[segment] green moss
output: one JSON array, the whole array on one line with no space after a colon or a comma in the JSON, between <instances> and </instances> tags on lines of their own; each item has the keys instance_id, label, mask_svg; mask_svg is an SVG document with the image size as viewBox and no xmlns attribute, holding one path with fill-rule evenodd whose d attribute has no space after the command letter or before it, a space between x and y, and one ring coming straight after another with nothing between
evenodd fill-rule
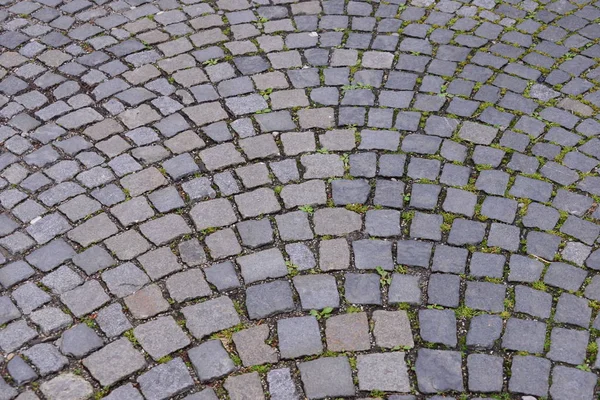
<instances>
[{"instance_id":1,"label":"green moss","mask_svg":"<svg viewBox=\"0 0 600 400\"><path fill-rule=\"evenodd\" d=\"M351 305L346 308L346 313L355 313L362 312L362 309L360 307L352 305Z\"/></svg>"},{"instance_id":2,"label":"green moss","mask_svg":"<svg viewBox=\"0 0 600 400\"><path fill-rule=\"evenodd\" d=\"M164 364L170 361L172 361L173 358L170 356L168 355L163 357L158 360L157 359L157 363L162 364Z\"/></svg>"},{"instance_id":3,"label":"green moss","mask_svg":"<svg viewBox=\"0 0 600 400\"><path fill-rule=\"evenodd\" d=\"M312 214L314 211L313 207L309 205L304 205L299 207L298 207L300 211L303 211L309 214Z\"/></svg>"},{"instance_id":4,"label":"green moss","mask_svg":"<svg viewBox=\"0 0 600 400\"><path fill-rule=\"evenodd\" d=\"M349 204L344 207L348 210L361 214L363 214L367 212L369 208L369 206L361 204Z\"/></svg>"},{"instance_id":5,"label":"green moss","mask_svg":"<svg viewBox=\"0 0 600 400\"><path fill-rule=\"evenodd\" d=\"M472 318L477 315L478 315L478 312L471 308L463 305L455 309L455 313L457 318Z\"/></svg>"},{"instance_id":6,"label":"green moss","mask_svg":"<svg viewBox=\"0 0 600 400\"><path fill-rule=\"evenodd\" d=\"M136 345L140 344L139 343L133 332L133 329L130 329L124 333L125 338L127 338L132 344Z\"/></svg>"}]
</instances>

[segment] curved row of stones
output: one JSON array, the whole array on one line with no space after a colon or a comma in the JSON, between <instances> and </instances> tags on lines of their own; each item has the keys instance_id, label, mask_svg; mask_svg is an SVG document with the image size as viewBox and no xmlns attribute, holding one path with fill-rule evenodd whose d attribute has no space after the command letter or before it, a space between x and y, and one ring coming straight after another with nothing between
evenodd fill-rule
<instances>
[{"instance_id":1,"label":"curved row of stones","mask_svg":"<svg viewBox=\"0 0 600 400\"><path fill-rule=\"evenodd\" d=\"M600 4L590 1L392 0L388 1L184 0L0 0L0 400L51 400L106 399L271 400L334 398L443 399L596 399L600 318L599 194L600 124L595 118L600 106Z\"/></svg>"}]
</instances>

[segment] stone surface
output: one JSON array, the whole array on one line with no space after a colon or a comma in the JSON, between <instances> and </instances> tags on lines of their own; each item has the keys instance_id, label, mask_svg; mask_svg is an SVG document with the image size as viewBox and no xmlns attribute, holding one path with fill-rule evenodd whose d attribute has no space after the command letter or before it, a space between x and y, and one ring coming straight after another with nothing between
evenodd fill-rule
<instances>
[{"instance_id":1,"label":"stone surface","mask_svg":"<svg viewBox=\"0 0 600 400\"><path fill-rule=\"evenodd\" d=\"M185 364L180 357L163 364L157 366L140 376L137 380L141 391L147 399L161 400L170 398L194 386L194 382Z\"/></svg>"},{"instance_id":2,"label":"stone surface","mask_svg":"<svg viewBox=\"0 0 600 400\"><path fill-rule=\"evenodd\" d=\"M40 387L40 389L46 398L53 400L65 399L74 400L83 400L89 398L93 393L93 386L81 377L70 373L56 376L55 378L44 383Z\"/></svg>"},{"instance_id":3,"label":"stone surface","mask_svg":"<svg viewBox=\"0 0 600 400\"><path fill-rule=\"evenodd\" d=\"M360 390L375 390L399 392L406 392L410 391L410 385L407 368L404 358L404 353L400 352L360 355L357 358L357 363L359 387Z\"/></svg>"},{"instance_id":4,"label":"stone surface","mask_svg":"<svg viewBox=\"0 0 600 400\"><path fill-rule=\"evenodd\" d=\"M416 366L416 371L419 390L426 393L434 393L448 391L452 390L463 391L464 389L461 367L461 354L455 351L439 350L422 349L418 351Z\"/></svg>"},{"instance_id":5,"label":"stone surface","mask_svg":"<svg viewBox=\"0 0 600 400\"><path fill-rule=\"evenodd\" d=\"M587 1L393 1L139 0L110 2L106 0L0 1L0 348L6 359L0 383L0 398L217 399L384 397L391 399L521 397L590 399L597 394L591 341L600 325L596 304L600 299L599 209L600 124L594 112L600 105L599 3Z\"/></svg>"},{"instance_id":6,"label":"stone surface","mask_svg":"<svg viewBox=\"0 0 600 400\"><path fill-rule=\"evenodd\" d=\"M181 310L186 319L186 326L191 333L195 337L200 339L212 333L235 326L240 323L240 319L234 307L233 303L228 297L224 296L198 304L185 307Z\"/></svg>"},{"instance_id":7,"label":"stone surface","mask_svg":"<svg viewBox=\"0 0 600 400\"><path fill-rule=\"evenodd\" d=\"M352 376L349 362L346 357L326 357L316 360L300 363L298 367L300 371L301 377L306 395L310 398L317 398L347 396L353 396L355 392L354 386L352 382Z\"/></svg>"},{"instance_id":8,"label":"stone surface","mask_svg":"<svg viewBox=\"0 0 600 400\"><path fill-rule=\"evenodd\" d=\"M124 337L107 345L98 351L92 354L83 360L83 364L90 372L93 377L99 381L102 386L109 386L130 375L142 369L146 366L146 362L142 354L134 348L132 344Z\"/></svg>"},{"instance_id":9,"label":"stone surface","mask_svg":"<svg viewBox=\"0 0 600 400\"><path fill-rule=\"evenodd\" d=\"M210 340L190 350L188 355L201 382L209 381L224 376L235 369L235 365L223 347L220 341L216 340Z\"/></svg>"},{"instance_id":10,"label":"stone surface","mask_svg":"<svg viewBox=\"0 0 600 400\"><path fill-rule=\"evenodd\" d=\"M311 316L278 320L277 329L279 342L279 346L282 358L297 358L303 356L320 354L323 350L319 328L316 318Z\"/></svg>"}]
</instances>

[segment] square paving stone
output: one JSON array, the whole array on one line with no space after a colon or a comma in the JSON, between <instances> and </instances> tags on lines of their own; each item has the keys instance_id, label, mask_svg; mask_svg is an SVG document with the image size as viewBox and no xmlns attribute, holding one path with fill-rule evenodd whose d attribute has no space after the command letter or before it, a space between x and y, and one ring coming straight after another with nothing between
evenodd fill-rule
<instances>
[{"instance_id":1,"label":"square paving stone","mask_svg":"<svg viewBox=\"0 0 600 400\"><path fill-rule=\"evenodd\" d=\"M293 297L290 285L287 281L275 281L267 283L261 284L250 287L246 290L246 306L248 313L250 319L259 319L278 314L292 311L296 308Z\"/></svg>"},{"instance_id":2,"label":"square paving stone","mask_svg":"<svg viewBox=\"0 0 600 400\"><path fill-rule=\"evenodd\" d=\"M0 299L0 321L3 325L7 323L20 317L21 313L15 305L8 296L2 296Z\"/></svg>"},{"instance_id":3,"label":"square paving stone","mask_svg":"<svg viewBox=\"0 0 600 400\"><path fill-rule=\"evenodd\" d=\"M505 332L502 339L502 347L508 349L520 351L526 351L532 353L539 353L543 352L546 332L546 324L542 322L538 321L510 318L507 322Z\"/></svg>"},{"instance_id":4,"label":"square paving stone","mask_svg":"<svg viewBox=\"0 0 600 400\"><path fill-rule=\"evenodd\" d=\"M319 267L323 271L347 269L350 267L350 250L346 239L331 239L329 240L321 240L319 244Z\"/></svg>"},{"instance_id":5,"label":"square paving stone","mask_svg":"<svg viewBox=\"0 0 600 400\"><path fill-rule=\"evenodd\" d=\"M91 396L93 393L93 386L83 378L72 373L66 373L55 377L48 381L43 383L40 387L40 389L44 396L49 399L64 398L83 398ZM20 398L24 396L23 395L18 397Z\"/></svg>"},{"instance_id":6,"label":"square paving stone","mask_svg":"<svg viewBox=\"0 0 600 400\"><path fill-rule=\"evenodd\" d=\"M254 221L256 220L242 221L236 225L239 234L243 245L253 248L255 248L274 242L273 231L270 221L265 218L265 219Z\"/></svg>"},{"instance_id":7,"label":"square paving stone","mask_svg":"<svg viewBox=\"0 0 600 400\"><path fill-rule=\"evenodd\" d=\"M6 353L11 352L16 350L26 343L38 336L37 331L33 329L23 320L19 320L9 324L0 331L0 346Z\"/></svg>"},{"instance_id":8,"label":"square paving stone","mask_svg":"<svg viewBox=\"0 0 600 400\"><path fill-rule=\"evenodd\" d=\"M61 300L75 316L80 317L85 315L99 308L110 300L110 298L106 293L97 280L91 280L76 288L62 294L61 296Z\"/></svg>"},{"instance_id":9,"label":"square paving stone","mask_svg":"<svg viewBox=\"0 0 600 400\"><path fill-rule=\"evenodd\" d=\"M162 213L165 213L170 211L184 206L185 205L183 201L175 188L170 187L153 192L149 195L149 199L157 210Z\"/></svg>"},{"instance_id":10,"label":"square paving stone","mask_svg":"<svg viewBox=\"0 0 600 400\"><path fill-rule=\"evenodd\" d=\"M332 181L332 192L333 200L336 205L363 204L367 201L370 189L369 183L365 180L360 179L352 180L340 179Z\"/></svg>"},{"instance_id":11,"label":"square paving stone","mask_svg":"<svg viewBox=\"0 0 600 400\"><path fill-rule=\"evenodd\" d=\"M346 273L345 278L344 292L347 301L352 304L381 304L380 279L379 275L375 274L366 274Z\"/></svg>"},{"instance_id":12,"label":"square paving stone","mask_svg":"<svg viewBox=\"0 0 600 400\"><path fill-rule=\"evenodd\" d=\"M376 310L373 314L373 333L377 346L384 348L393 348L398 346L405 347L413 347L414 345L410 321L406 311L392 311Z\"/></svg>"},{"instance_id":13,"label":"square paving stone","mask_svg":"<svg viewBox=\"0 0 600 400\"><path fill-rule=\"evenodd\" d=\"M580 268L575 267L565 263L555 262L557 263L551 263L544 276L544 282L550 285L572 292L579 290L587 275L586 271Z\"/></svg>"},{"instance_id":14,"label":"square paving stone","mask_svg":"<svg viewBox=\"0 0 600 400\"><path fill-rule=\"evenodd\" d=\"M418 241L414 240L401 240L397 242L397 253L396 257L399 264L422 267L428 267L432 252L433 244L429 242Z\"/></svg>"},{"instance_id":15,"label":"square paving stone","mask_svg":"<svg viewBox=\"0 0 600 400\"><path fill-rule=\"evenodd\" d=\"M86 272L86 274L91 275L101 270L116 264L116 261L106 250L99 246L93 246L80 253L75 255L72 259L74 264Z\"/></svg>"},{"instance_id":16,"label":"square paving stone","mask_svg":"<svg viewBox=\"0 0 600 400\"><path fill-rule=\"evenodd\" d=\"M590 254L591 248L581 243L575 242L567 242L564 249L562 250L561 254L564 260L574 263L579 266L583 266L584 263Z\"/></svg>"},{"instance_id":17,"label":"square paving stone","mask_svg":"<svg viewBox=\"0 0 600 400\"><path fill-rule=\"evenodd\" d=\"M297 266L299 270L306 270L314 268L316 264L315 256L312 251L307 245L300 243L293 243L285 246L285 250L292 264Z\"/></svg>"},{"instance_id":18,"label":"square paving stone","mask_svg":"<svg viewBox=\"0 0 600 400\"><path fill-rule=\"evenodd\" d=\"M78 324L63 333L61 337L60 350L63 354L77 358L82 358L93 351L102 347L104 343L102 339L90 328L84 324Z\"/></svg>"},{"instance_id":19,"label":"square paving stone","mask_svg":"<svg viewBox=\"0 0 600 400\"><path fill-rule=\"evenodd\" d=\"M183 267L179 262L175 255L169 247L160 247L145 254L139 257L138 260L146 272L152 280L157 280L173 272L183 269Z\"/></svg>"},{"instance_id":20,"label":"square paving stone","mask_svg":"<svg viewBox=\"0 0 600 400\"><path fill-rule=\"evenodd\" d=\"M469 329L467 335L467 345L486 348L490 348L494 345L495 341L499 339L502 332L503 322L499 316L489 315L477 315L471 319Z\"/></svg>"},{"instance_id":21,"label":"square paving stone","mask_svg":"<svg viewBox=\"0 0 600 400\"><path fill-rule=\"evenodd\" d=\"M460 294L459 295L460 287L460 282L461 280L459 276L450 274L431 274L428 287L428 304L435 304L448 307L458 307Z\"/></svg>"},{"instance_id":22,"label":"square paving stone","mask_svg":"<svg viewBox=\"0 0 600 400\"><path fill-rule=\"evenodd\" d=\"M285 241L291 241L308 240L313 239L314 235L310 226L307 213L302 211L296 211L284 214L275 216L280 238Z\"/></svg>"},{"instance_id":23,"label":"square paving stone","mask_svg":"<svg viewBox=\"0 0 600 400\"><path fill-rule=\"evenodd\" d=\"M298 364L303 385L306 396L310 399L320 399L328 397L350 397L355 395L355 390L352 378L352 372L347 357L342 356L338 357L325 357L311 361L303 362Z\"/></svg>"},{"instance_id":24,"label":"square paving stone","mask_svg":"<svg viewBox=\"0 0 600 400\"><path fill-rule=\"evenodd\" d=\"M366 240L357 240L352 243L356 269L375 269L378 267L389 271L393 270L394 266L392 255L392 242L372 239Z\"/></svg>"},{"instance_id":25,"label":"square paving stone","mask_svg":"<svg viewBox=\"0 0 600 400\"><path fill-rule=\"evenodd\" d=\"M518 204L515 200L496 197L494 196L487 196L484 201L481 208L481 215L507 223L512 223L515 217L518 205Z\"/></svg>"},{"instance_id":26,"label":"square paving stone","mask_svg":"<svg viewBox=\"0 0 600 400\"><path fill-rule=\"evenodd\" d=\"M278 369L273 369L267 373L267 381L269 385L269 391L271 398L275 400L294 399L298 399L298 393L291 375L289 368L280 368Z\"/></svg>"},{"instance_id":27,"label":"square paving stone","mask_svg":"<svg viewBox=\"0 0 600 400\"><path fill-rule=\"evenodd\" d=\"M217 298L185 307L181 310L186 320L186 327L195 338L201 339L213 333L236 326L240 323L240 318L230 298L226 296L222 296Z\"/></svg>"},{"instance_id":28,"label":"square paving stone","mask_svg":"<svg viewBox=\"0 0 600 400\"><path fill-rule=\"evenodd\" d=\"M550 317L552 306L552 294L520 285L515 287L515 311L528 314L534 317L543 318L545 319Z\"/></svg>"},{"instance_id":29,"label":"square paving stone","mask_svg":"<svg viewBox=\"0 0 600 400\"><path fill-rule=\"evenodd\" d=\"M191 230L183 218L179 215L174 214L170 214L145 223L140 226L141 233L153 243L158 246L163 245L181 236L191 233Z\"/></svg>"},{"instance_id":30,"label":"square paving stone","mask_svg":"<svg viewBox=\"0 0 600 400\"><path fill-rule=\"evenodd\" d=\"M137 291L124 299L125 304L134 318L139 319L146 319L154 316L169 309L169 304L162 295L161 289L155 284L152 284Z\"/></svg>"},{"instance_id":31,"label":"square paving stone","mask_svg":"<svg viewBox=\"0 0 600 400\"><path fill-rule=\"evenodd\" d=\"M443 245L436 245L432 266L432 271L446 272L459 274L465 271L468 254L467 250L462 248Z\"/></svg>"},{"instance_id":32,"label":"square paving stone","mask_svg":"<svg viewBox=\"0 0 600 400\"><path fill-rule=\"evenodd\" d=\"M462 214L468 217L473 217L474 209L477 202L477 196L474 194L463 190L452 188L448 188L446 193L446 197L442 206L445 211L455 213Z\"/></svg>"},{"instance_id":33,"label":"square paving stone","mask_svg":"<svg viewBox=\"0 0 600 400\"><path fill-rule=\"evenodd\" d=\"M146 274L132 263L128 262L109 270L101 274L102 279L106 284L111 293L121 298L129 295L140 289L151 281Z\"/></svg>"},{"instance_id":34,"label":"square paving stone","mask_svg":"<svg viewBox=\"0 0 600 400\"><path fill-rule=\"evenodd\" d=\"M34 269L29 266L30 265L23 261L15 261L17 262L10 263L0 269L0 283L4 288L8 289L18 283L27 279L35 274Z\"/></svg>"},{"instance_id":35,"label":"square paving stone","mask_svg":"<svg viewBox=\"0 0 600 400\"><path fill-rule=\"evenodd\" d=\"M441 191L441 186L437 185L429 184L421 184L415 183L412 187L410 199L410 204L411 206L419 209L432 210L436 208L438 203L438 198Z\"/></svg>"},{"instance_id":36,"label":"square paving stone","mask_svg":"<svg viewBox=\"0 0 600 400\"><path fill-rule=\"evenodd\" d=\"M359 390L371 390L401 392L409 392L411 389L407 366L404 358L406 353L400 352L393 352L389 353L373 354L357 355L357 373L359 385Z\"/></svg>"},{"instance_id":37,"label":"square paving stone","mask_svg":"<svg viewBox=\"0 0 600 400\"><path fill-rule=\"evenodd\" d=\"M107 337L115 337L132 328L131 324L124 313L120 304L114 303L98 311L95 321Z\"/></svg>"},{"instance_id":38,"label":"square paving stone","mask_svg":"<svg viewBox=\"0 0 600 400\"><path fill-rule=\"evenodd\" d=\"M492 223L488 237L488 246L496 247L496 246L515 253L518 249L520 244L520 229L514 226L505 224Z\"/></svg>"},{"instance_id":39,"label":"square paving stone","mask_svg":"<svg viewBox=\"0 0 600 400\"><path fill-rule=\"evenodd\" d=\"M504 311L504 302L506 289L506 285L487 282L480 282L472 281L467 283L467 288L465 294L465 305L470 308L492 312L500 312Z\"/></svg>"},{"instance_id":40,"label":"square paving stone","mask_svg":"<svg viewBox=\"0 0 600 400\"><path fill-rule=\"evenodd\" d=\"M264 392L258 372L253 372L244 374L228 377L224 383L224 387L228 392L230 400L243 400L249 398L259 400L265 400Z\"/></svg>"},{"instance_id":41,"label":"square paving stone","mask_svg":"<svg viewBox=\"0 0 600 400\"><path fill-rule=\"evenodd\" d=\"M68 232L67 237L85 247L116 234L118 230L115 224L104 214L100 214L90 219Z\"/></svg>"},{"instance_id":42,"label":"square paving stone","mask_svg":"<svg viewBox=\"0 0 600 400\"><path fill-rule=\"evenodd\" d=\"M76 256L76 253L71 246L62 239L56 239L44 246L30 253L26 258L27 261L38 269L44 272L47 272L57 267L66 261Z\"/></svg>"},{"instance_id":43,"label":"square paving stone","mask_svg":"<svg viewBox=\"0 0 600 400\"><path fill-rule=\"evenodd\" d=\"M490 145L498 133L498 129L487 126L481 124L470 122L465 122L459 132L459 137L465 140L478 144Z\"/></svg>"},{"instance_id":44,"label":"square paving stone","mask_svg":"<svg viewBox=\"0 0 600 400\"><path fill-rule=\"evenodd\" d=\"M194 381L187 368L184 362L181 358L176 358L166 363L158 365L140 376L137 380L141 390L147 400L164 400L172 398L178 394L181 393L194 386Z\"/></svg>"},{"instance_id":45,"label":"square paving stone","mask_svg":"<svg viewBox=\"0 0 600 400\"><path fill-rule=\"evenodd\" d=\"M523 225L527 227L537 227L543 230L552 230L558 221L560 216L557 210L540 204L535 202L533 202L528 206L526 215L522 218Z\"/></svg>"},{"instance_id":46,"label":"square paving stone","mask_svg":"<svg viewBox=\"0 0 600 400\"><path fill-rule=\"evenodd\" d=\"M448 391L464 391L462 372L462 357L460 352L440 350L420 349L417 354L416 367L416 373L419 390L424 393L438 393Z\"/></svg>"},{"instance_id":47,"label":"square paving stone","mask_svg":"<svg viewBox=\"0 0 600 400\"><path fill-rule=\"evenodd\" d=\"M94 353L83 360L83 364L90 372L93 377L100 382L103 387L110 386L138 371L146 367L146 362L142 354L137 350L133 346L127 339L121 338L109 344L100 350Z\"/></svg>"},{"instance_id":48,"label":"square paving stone","mask_svg":"<svg viewBox=\"0 0 600 400\"><path fill-rule=\"evenodd\" d=\"M264 342L269 338L269 327L265 324L235 332L232 337L236 350L240 357L244 366L250 366L259 365L267 363L276 363L279 359L276 348L272 347Z\"/></svg>"},{"instance_id":49,"label":"square paving stone","mask_svg":"<svg viewBox=\"0 0 600 400\"><path fill-rule=\"evenodd\" d=\"M422 300L422 291L420 282L421 278L419 275L393 274L391 284L388 293L388 301L392 304L397 303L420 304Z\"/></svg>"},{"instance_id":50,"label":"square paving stone","mask_svg":"<svg viewBox=\"0 0 600 400\"><path fill-rule=\"evenodd\" d=\"M133 332L136 338L142 347L154 360L158 360L165 356L174 352L190 344L190 340L172 317L168 316L159 318L136 327Z\"/></svg>"},{"instance_id":51,"label":"square paving stone","mask_svg":"<svg viewBox=\"0 0 600 400\"><path fill-rule=\"evenodd\" d=\"M484 392L498 392L502 391L503 381L503 358L501 357L483 354L470 354L467 358L468 382L469 391Z\"/></svg>"},{"instance_id":52,"label":"square paving stone","mask_svg":"<svg viewBox=\"0 0 600 400\"><path fill-rule=\"evenodd\" d=\"M276 248L261 251L248 255L242 256L237 258L237 262L240 266L242 275L246 283L251 283L267 279L268 278L276 278L285 276L288 272L281 251Z\"/></svg>"},{"instance_id":53,"label":"square paving stone","mask_svg":"<svg viewBox=\"0 0 600 400\"><path fill-rule=\"evenodd\" d=\"M458 218L453 221L449 236L448 237L448 243L454 245L477 244L482 242L485 235L486 225L482 223Z\"/></svg>"},{"instance_id":54,"label":"square paving stone","mask_svg":"<svg viewBox=\"0 0 600 400\"><path fill-rule=\"evenodd\" d=\"M558 250L561 240L559 236L536 231L530 231L527 235L527 253L541 257L546 260L553 260Z\"/></svg>"},{"instance_id":55,"label":"square paving stone","mask_svg":"<svg viewBox=\"0 0 600 400\"><path fill-rule=\"evenodd\" d=\"M578 365L583 363L586 357L587 345L589 338L589 333L587 332L556 327L551 331L550 342L550 350L546 356L553 361L565 362L571 364Z\"/></svg>"},{"instance_id":56,"label":"square paving stone","mask_svg":"<svg viewBox=\"0 0 600 400\"><path fill-rule=\"evenodd\" d=\"M131 229L108 239L104 242L109 251L121 260L130 260L147 251L151 246L149 242L135 230Z\"/></svg>"},{"instance_id":57,"label":"square paving stone","mask_svg":"<svg viewBox=\"0 0 600 400\"><path fill-rule=\"evenodd\" d=\"M47 335L53 332L66 327L73 322L71 316L65 313L59 309L54 307L46 307L34 312L30 316L32 322L39 326L42 332Z\"/></svg>"},{"instance_id":58,"label":"square paving stone","mask_svg":"<svg viewBox=\"0 0 600 400\"><path fill-rule=\"evenodd\" d=\"M326 327L325 331L328 350L336 352L349 351L355 351L368 350L370 346L369 325L366 312L350 313L331 317L326 322Z\"/></svg>"},{"instance_id":59,"label":"square paving stone","mask_svg":"<svg viewBox=\"0 0 600 400\"><path fill-rule=\"evenodd\" d=\"M144 398L138 390L130 383L121 386L111 391L111 393L103 399L110 400L116 400L120 399L129 400L140 400Z\"/></svg>"},{"instance_id":60,"label":"square paving stone","mask_svg":"<svg viewBox=\"0 0 600 400\"><path fill-rule=\"evenodd\" d=\"M110 211L119 221L125 227L144 221L150 218L154 215L154 212L144 197L136 197L134 199L124 202L112 207Z\"/></svg>"},{"instance_id":61,"label":"square paving stone","mask_svg":"<svg viewBox=\"0 0 600 400\"><path fill-rule=\"evenodd\" d=\"M556 308L555 321L561 323L565 323L579 326L585 328L589 326L591 315L591 309L587 300L568 293L562 293L559 298Z\"/></svg>"},{"instance_id":62,"label":"square paving stone","mask_svg":"<svg viewBox=\"0 0 600 400\"><path fill-rule=\"evenodd\" d=\"M240 286L240 282L232 262L228 261L224 261L224 262L212 265L204 269L207 281L216 287L218 291L224 291L235 288Z\"/></svg>"},{"instance_id":63,"label":"square paving stone","mask_svg":"<svg viewBox=\"0 0 600 400\"><path fill-rule=\"evenodd\" d=\"M336 280L334 276L323 274L302 275L293 277L293 284L300 297L301 305L304 310L321 310L327 307L338 308L340 301Z\"/></svg>"},{"instance_id":64,"label":"square paving stone","mask_svg":"<svg viewBox=\"0 0 600 400\"><path fill-rule=\"evenodd\" d=\"M364 177L371 178L375 176L377 168L377 154L369 152L365 153L354 154L350 155L349 159L350 167L350 174L354 177Z\"/></svg>"},{"instance_id":65,"label":"square paving stone","mask_svg":"<svg viewBox=\"0 0 600 400\"><path fill-rule=\"evenodd\" d=\"M216 260L242 253L242 249L234 232L231 228L226 228L210 234L205 237L204 241L209 250L211 257Z\"/></svg>"},{"instance_id":66,"label":"square paving stone","mask_svg":"<svg viewBox=\"0 0 600 400\"><path fill-rule=\"evenodd\" d=\"M362 225L362 220L360 215L350 210L339 208L327 208L316 210L313 217L314 225L314 230L317 235L326 235L341 236L361 229Z\"/></svg>"},{"instance_id":67,"label":"square paving stone","mask_svg":"<svg viewBox=\"0 0 600 400\"><path fill-rule=\"evenodd\" d=\"M420 213L421 212L415 212L414 216L411 222L410 235L413 238L427 239L439 241L441 240L441 226L443 222L443 218L441 215Z\"/></svg>"},{"instance_id":68,"label":"square paving stone","mask_svg":"<svg viewBox=\"0 0 600 400\"><path fill-rule=\"evenodd\" d=\"M406 156L400 155L385 154L380 156L379 161L379 175L387 177L399 177L404 175L404 171L406 159ZM351 175L353 175L352 170L352 164L351 167Z\"/></svg>"},{"instance_id":69,"label":"square paving stone","mask_svg":"<svg viewBox=\"0 0 600 400\"><path fill-rule=\"evenodd\" d=\"M585 297L589 298L593 300L597 300L600 296L600 279L596 276L594 276L591 280L591 281L587 286L584 293ZM14 291L13 293L13 298L14 296Z\"/></svg>"},{"instance_id":70,"label":"square paving stone","mask_svg":"<svg viewBox=\"0 0 600 400\"><path fill-rule=\"evenodd\" d=\"M528 282L534 282L539 280L544 268L544 264L540 261L527 257L519 255L511 255L509 262L509 267L510 269L508 279L509 281Z\"/></svg>"},{"instance_id":71,"label":"square paving stone","mask_svg":"<svg viewBox=\"0 0 600 400\"><path fill-rule=\"evenodd\" d=\"M226 199L216 199L199 203L193 207L190 212L190 216L194 222L198 230L201 230L209 228L226 226L236 222L237 218L230 202Z\"/></svg>"},{"instance_id":72,"label":"square paving stone","mask_svg":"<svg viewBox=\"0 0 600 400\"><path fill-rule=\"evenodd\" d=\"M223 377L235 370L235 365L224 348L220 340L209 340L189 350L188 355L198 377L202 383Z\"/></svg>"},{"instance_id":73,"label":"square paving stone","mask_svg":"<svg viewBox=\"0 0 600 400\"><path fill-rule=\"evenodd\" d=\"M426 341L434 343L440 343L450 347L455 347L457 343L457 330L456 317L454 311L448 310L427 309L419 311L419 325L421 338Z\"/></svg>"},{"instance_id":74,"label":"square paving stone","mask_svg":"<svg viewBox=\"0 0 600 400\"><path fill-rule=\"evenodd\" d=\"M562 366L556 366L553 371L552 376L552 385L550 388L550 394L553 399L565 399L581 400L593 398L595 388L597 381L597 376L593 373L573 368Z\"/></svg>"},{"instance_id":75,"label":"square paving stone","mask_svg":"<svg viewBox=\"0 0 600 400\"><path fill-rule=\"evenodd\" d=\"M279 320L277 324L278 340L280 352L282 358L290 359L299 357L319 354L323 352L323 347L318 323L315 317L310 316L299 317L283 319Z\"/></svg>"},{"instance_id":76,"label":"square paving stone","mask_svg":"<svg viewBox=\"0 0 600 400\"><path fill-rule=\"evenodd\" d=\"M38 375L35 370L24 361L22 357L17 356L12 359L6 364L8 373L15 383L19 386L30 382L37 379Z\"/></svg>"},{"instance_id":77,"label":"square paving stone","mask_svg":"<svg viewBox=\"0 0 600 400\"><path fill-rule=\"evenodd\" d=\"M194 298L210 296L212 292L203 275L200 269L191 269L175 274L167 279L166 284L167 289L171 298L178 302L183 302Z\"/></svg>"},{"instance_id":78,"label":"square paving stone","mask_svg":"<svg viewBox=\"0 0 600 400\"><path fill-rule=\"evenodd\" d=\"M548 393L549 383L549 379L551 364L549 360L543 358L530 356L523 356L515 355L512 360L511 373L508 388L509 392L526 394L545 397Z\"/></svg>"},{"instance_id":79,"label":"square paving stone","mask_svg":"<svg viewBox=\"0 0 600 400\"><path fill-rule=\"evenodd\" d=\"M49 343L41 343L33 346L23 352L23 354L37 369L41 377L43 377L60 371L68 365L68 359L60 353L57 347Z\"/></svg>"}]
</instances>

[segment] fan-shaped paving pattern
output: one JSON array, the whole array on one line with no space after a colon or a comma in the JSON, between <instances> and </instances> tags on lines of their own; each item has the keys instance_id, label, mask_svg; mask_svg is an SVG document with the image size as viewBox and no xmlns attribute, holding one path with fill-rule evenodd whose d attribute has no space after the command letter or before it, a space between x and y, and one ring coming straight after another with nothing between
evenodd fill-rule
<instances>
[{"instance_id":1,"label":"fan-shaped paving pattern","mask_svg":"<svg viewBox=\"0 0 600 400\"><path fill-rule=\"evenodd\" d=\"M597 119L600 102L600 3L585 1L412 0L373 1L191 0L0 0L0 207L0 399L251 399L354 398L423 399L544 398L576 400L596 398L600 298L599 199L600 124Z\"/></svg>"}]
</instances>

